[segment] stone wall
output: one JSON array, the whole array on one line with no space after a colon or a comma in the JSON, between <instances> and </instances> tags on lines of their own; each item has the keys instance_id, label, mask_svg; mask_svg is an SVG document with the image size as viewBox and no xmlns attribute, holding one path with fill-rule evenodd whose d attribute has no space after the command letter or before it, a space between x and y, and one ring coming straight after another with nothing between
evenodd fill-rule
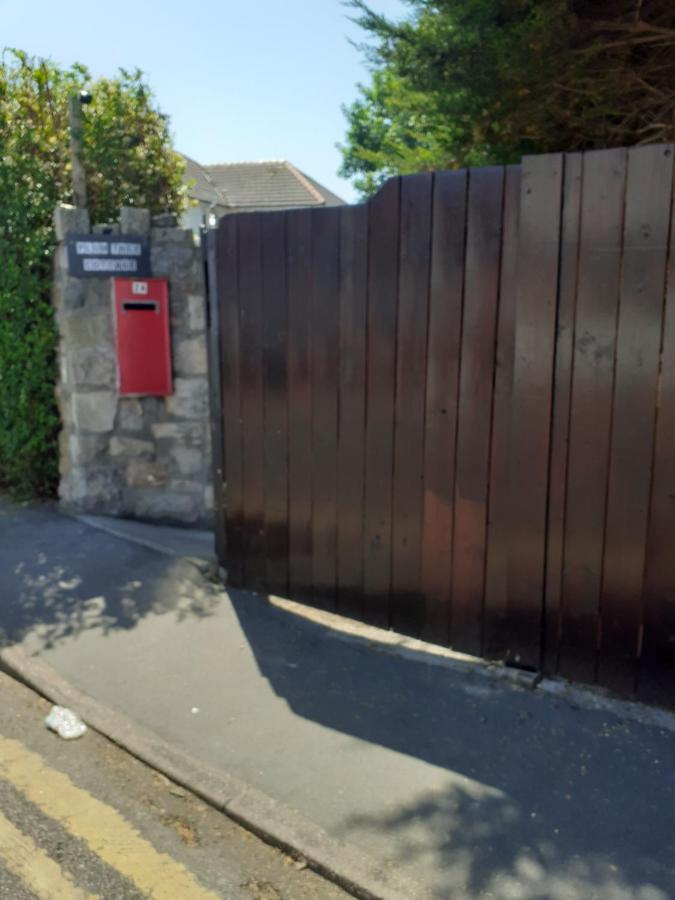
<instances>
[{"instance_id":1,"label":"stone wall","mask_svg":"<svg viewBox=\"0 0 675 900\"><path fill-rule=\"evenodd\" d=\"M211 519L213 501L209 439L209 406L205 293L201 252L191 231L177 228L174 216L151 217L146 209L122 208L119 222L90 227L88 211L62 205L55 212L57 244L54 266L53 300L59 334L60 374L58 396L63 426L60 441L60 498L65 507L75 511L159 521L205 525ZM174 392L170 397L120 397L118 393L111 277L75 278L68 276L65 239L68 233L90 233L150 234L152 275L169 279Z\"/></svg>"}]
</instances>

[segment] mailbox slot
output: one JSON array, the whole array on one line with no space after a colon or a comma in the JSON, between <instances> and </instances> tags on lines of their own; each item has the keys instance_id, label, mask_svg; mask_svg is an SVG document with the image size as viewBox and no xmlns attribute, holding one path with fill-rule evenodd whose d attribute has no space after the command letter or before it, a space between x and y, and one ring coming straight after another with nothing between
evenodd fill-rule
<instances>
[{"instance_id":1,"label":"mailbox slot","mask_svg":"<svg viewBox=\"0 0 675 900\"><path fill-rule=\"evenodd\" d=\"M114 278L113 283L113 296L116 330L119 393L123 396L165 396L171 394L173 389L172 382L168 280L159 278Z\"/></svg>"},{"instance_id":2,"label":"mailbox slot","mask_svg":"<svg viewBox=\"0 0 675 900\"><path fill-rule=\"evenodd\" d=\"M143 312L154 312L159 313L159 304L154 301L126 301L121 305L124 312L134 311Z\"/></svg>"}]
</instances>

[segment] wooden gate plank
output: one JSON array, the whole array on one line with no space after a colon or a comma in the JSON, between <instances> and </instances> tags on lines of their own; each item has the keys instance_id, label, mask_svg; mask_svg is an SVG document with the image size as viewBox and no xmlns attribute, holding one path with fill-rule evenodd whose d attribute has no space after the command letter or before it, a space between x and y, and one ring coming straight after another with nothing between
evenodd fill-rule
<instances>
[{"instance_id":1,"label":"wooden gate plank","mask_svg":"<svg viewBox=\"0 0 675 900\"><path fill-rule=\"evenodd\" d=\"M239 233L240 348L240 374L243 470L243 582L251 590L264 591L266 586L264 511L264 410L262 352L263 319L262 312L262 260L261 213L248 213L238 219Z\"/></svg>"},{"instance_id":2,"label":"wooden gate plank","mask_svg":"<svg viewBox=\"0 0 675 900\"><path fill-rule=\"evenodd\" d=\"M202 233L202 247L206 293L206 312L208 347L208 366L211 454L212 485L216 558L220 566L225 567L227 563L225 493L225 449L223 399L224 365L221 342L222 330L220 326L222 298L218 290L218 231L212 229Z\"/></svg>"},{"instance_id":3,"label":"wooden gate plank","mask_svg":"<svg viewBox=\"0 0 675 900\"><path fill-rule=\"evenodd\" d=\"M470 169L468 195L466 263L459 392L451 614L451 642L453 647L471 653L480 653L482 642L482 621L484 593L490 439L495 358L495 340L498 302L504 180L504 168Z\"/></svg>"},{"instance_id":4,"label":"wooden gate plank","mask_svg":"<svg viewBox=\"0 0 675 900\"><path fill-rule=\"evenodd\" d=\"M428 174L403 177L401 183L399 268L394 439L391 624L395 631L415 635L420 633L424 608L420 595L423 489L425 390L427 359L427 329L433 175Z\"/></svg>"},{"instance_id":5,"label":"wooden gate plank","mask_svg":"<svg viewBox=\"0 0 675 900\"><path fill-rule=\"evenodd\" d=\"M367 296L368 205L341 209L340 260L340 377L339 390L337 567L338 591L338 610L342 614L359 618L363 615L363 548L365 415Z\"/></svg>"},{"instance_id":6,"label":"wooden gate plank","mask_svg":"<svg viewBox=\"0 0 675 900\"><path fill-rule=\"evenodd\" d=\"M240 376L241 372L238 252L238 232L237 221L233 218L222 218L217 233L217 287L220 305L220 323L224 444L224 510L225 514L228 582L235 586L243 585L243 487L242 432Z\"/></svg>"},{"instance_id":7,"label":"wooden gate plank","mask_svg":"<svg viewBox=\"0 0 675 900\"><path fill-rule=\"evenodd\" d=\"M385 184L370 202L369 229L369 262L368 305L366 451L364 538L364 571L365 617L369 623L389 627L389 600L391 581L393 432L396 363L395 359L397 306L400 179L392 179Z\"/></svg>"},{"instance_id":8,"label":"wooden gate plank","mask_svg":"<svg viewBox=\"0 0 675 900\"><path fill-rule=\"evenodd\" d=\"M313 211L312 222L313 241L312 249L313 292L312 297L312 468L313 490L312 513L313 554L312 560L313 600L315 604L330 610L335 609L337 576L337 428L338 418L339 238L340 208Z\"/></svg>"},{"instance_id":9,"label":"wooden gate plank","mask_svg":"<svg viewBox=\"0 0 675 900\"><path fill-rule=\"evenodd\" d=\"M561 620L559 671L566 676L589 682L595 678L599 617L599 609L607 488L618 296L621 265L622 226L625 191L626 151L610 150L585 153L573 369L572 407L570 421L565 542Z\"/></svg>"},{"instance_id":10,"label":"wooden gate plank","mask_svg":"<svg viewBox=\"0 0 675 900\"><path fill-rule=\"evenodd\" d=\"M511 502L509 486L510 470L511 416L513 379L520 197L521 167L515 165L506 167L505 177L503 226L492 426L489 486L488 526L483 636L483 655L494 658L505 657L507 646L504 631L507 603L508 552L509 545Z\"/></svg>"},{"instance_id":11,"label":"wooden gate plank","mask_svg":"<svg viewBox=\"0 0 675 900\"><path fill-rule=\"evenodd\" d=\"M312 593L312 431L311 338L311 239L312 213L309 209L287 212L287 268L289 331L288 360L289 489L289 593L294 599L309 600Z\"/></svg>"},{"instance_id":12,"label":"wooden gate plank","mask_svg":"<svg viewBox=\"0 0 675 900\"><path fill-rule=\"evenodd\" d=\"M270 212L262 218L263 266L263 344L265 476L266 586L270 593L285 595L288 590L288 359L287 351L288 307L286 284L286 212Z\"/></svg>"},{"instance_id":13,"label":"wooden gate plank","mask_svg":"<svg viewBox=\"0 0 675 900\"><path fill-rule=\"evenodd\" d=\"M660 350L673 173L672 147L662 145L630 149L628 157L622 276L620 298L606 530L601 601L601 639L598 682L621 692L628 693L635 689L647 526L650 493L658 371Z\"/></svg>"},{"instance_id":14,"label":"wooden gate plank","mask_svg":"<svg viewBox=\"0 0 675 900\"><path fill-rule=\"evenodd\" d=\"M522 166L518 281L514 364L511 462L511 502L512 510L508 581L509 656L515 662L535 668L539 666L544 582L545 544L552 394L557 301L563 159L560 153L524 158Z\"/></svg>"},{"instance_id":15,"label":"wooden gate plank","mask_svg":"<svg viewBox=\"0 0 675 900\"><path fill-rule=\"evenodd\" d=\"M651 500L646 557L645 582L643 600L643 620L644 634L641 651L638 686L640 698L649 701L672 705L675 694L675 555L673 548L675 526L675 206L671 218L669 257L667 272L667 285L658 400Z\"/></svg>"},{"instance_id":16,"label":"wooden gate plank","mask_svg":"<svg viewBox=\"0 0 675 900\"><path fill-rule=\"evenodd\" d=\"M424 499L421 591L425 602L423 638L447 645L449 641L456 435L466 223L467 171L439 172L434 176L433 217L429 307L424 456Z\"/></svg>"},{"instance_id":17,"label":"wooden gate plank","mask_svg":"<svg viewBox=\"0 0 675 900\"><path fill-rule=\"evenodd\" d=\"M556 338L554 384L549 483L548 534L546 562L543 649L542 657L543 669L547 674L553 674L557 669L560 632L560 612L564 549L565 511L567 480L568 446L572 377L581 202L583 171L583 153L565 155L560 260L560 281Z\"/></svg>"}]
</instances>

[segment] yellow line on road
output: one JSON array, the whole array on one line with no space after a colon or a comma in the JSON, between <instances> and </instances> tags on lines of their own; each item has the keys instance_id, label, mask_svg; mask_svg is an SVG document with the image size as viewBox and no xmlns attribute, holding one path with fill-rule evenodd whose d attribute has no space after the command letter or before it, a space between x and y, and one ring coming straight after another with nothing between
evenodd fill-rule
<instances>
[{"instance_id":1,"label":"yellow line on road","mask_svg":"<svg viewBox=\"0 0 675 900\"><path fill-rule=\"evenodd\" d=\"M14 826L12 822L0 813L0 857L5 867L22 881L39 900L98 900L97 895L90 895L76 887L67 874L35 844L33 840Z\"/></svg>"},{"instance_id":2,"label":"yellow line on road","mask_svg":"<svg viewBox=\"0 0 675 900\"><path fill-rule=\"evenodd\" d=\"M18 741L0 738L0 775L11 783L46 814L60 823L74 836L83 840L98 857L133 882L139 890L155 900L218 900L218 895L202 888L185 867L166 854L158 852L119 812L74 785L67 775L49 768L40 756L29 751Z\"/></svg>"}]
</instances>

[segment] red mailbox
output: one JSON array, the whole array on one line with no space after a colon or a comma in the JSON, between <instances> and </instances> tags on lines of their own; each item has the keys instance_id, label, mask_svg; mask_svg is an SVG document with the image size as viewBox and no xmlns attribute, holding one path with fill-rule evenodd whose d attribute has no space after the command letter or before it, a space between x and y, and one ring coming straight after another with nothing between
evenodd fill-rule
<instances>
[{"instance_id":1,"label":"red mailbox","mask_svg":"<svg viewBox=\"0 0 675 900\"><path fill-rule=\"evenodd\" d=\"M168 281L162 278L113 278L114 302L119 380L119 394L124 395L144 395L165 396L172 393L171 350L170 339Z\"/></svg>"}]
</instances>

